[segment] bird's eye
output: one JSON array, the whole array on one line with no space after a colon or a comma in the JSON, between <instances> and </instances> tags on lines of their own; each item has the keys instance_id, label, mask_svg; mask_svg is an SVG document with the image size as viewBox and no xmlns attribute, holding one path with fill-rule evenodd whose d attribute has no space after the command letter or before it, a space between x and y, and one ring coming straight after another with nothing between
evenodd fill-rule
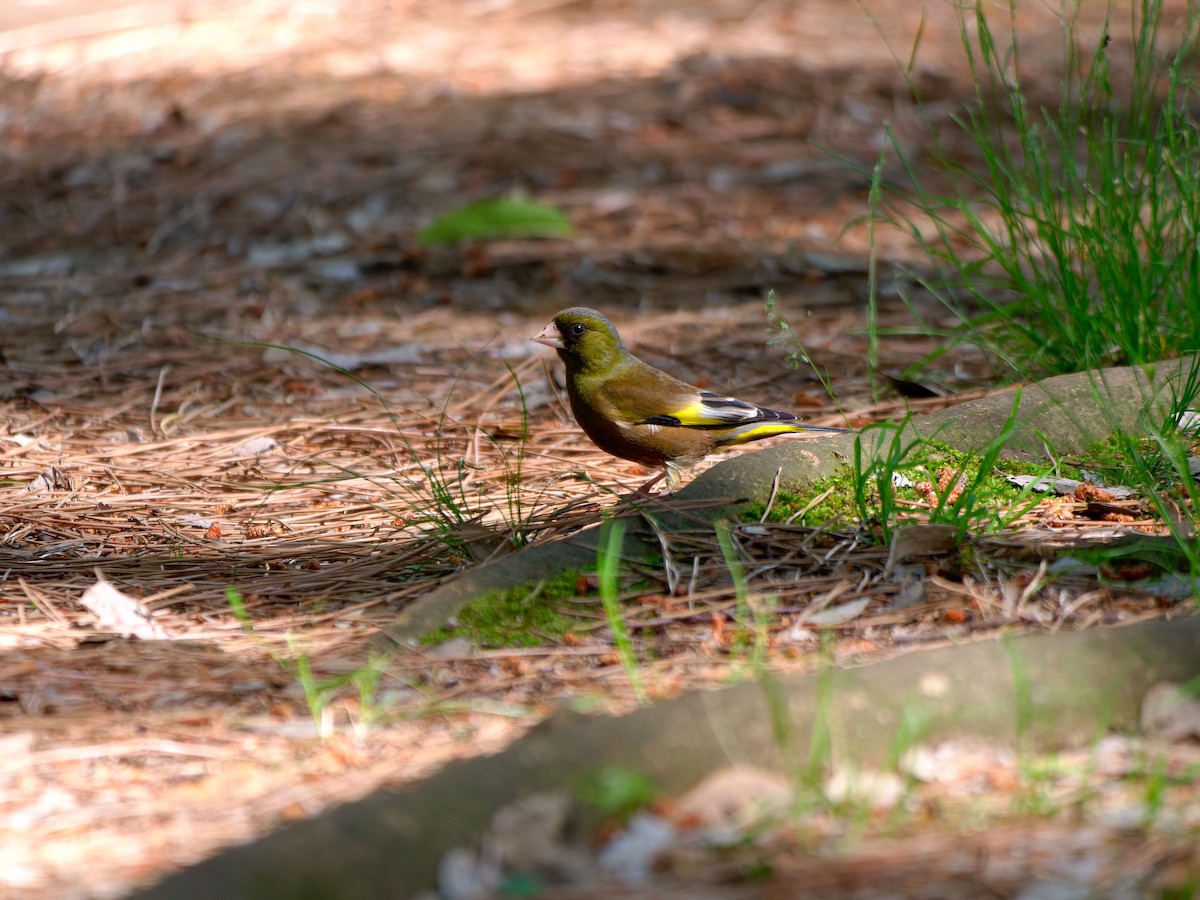
<instances>
[{"instance_id":1,"label":"bird's eye","mask_svg":"<svg viewBox=\"0 0 1200 900\"><path fill-rule=\"evenodd\" d=\"M569 326L569 331L572 335L579 336L585 333L587 327L582 323L576 323Z\"/></svg>"}]
</instances>

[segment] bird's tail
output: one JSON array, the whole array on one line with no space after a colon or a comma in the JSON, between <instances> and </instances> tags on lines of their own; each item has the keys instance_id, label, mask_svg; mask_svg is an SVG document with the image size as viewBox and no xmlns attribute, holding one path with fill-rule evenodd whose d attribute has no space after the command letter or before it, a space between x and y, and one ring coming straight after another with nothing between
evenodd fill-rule
<instances>
[{"instance_id":1,"label":"bird's tail","mask_svg":"<svg viewBox=\"0 0 1200 900\"><path fill-rule=\"evenodd\" d=\"M828 426L818 426L802 424L799 426L805 431L809 431L835 433L850 433L856 429Z\"/></svg>"}]
</instances>

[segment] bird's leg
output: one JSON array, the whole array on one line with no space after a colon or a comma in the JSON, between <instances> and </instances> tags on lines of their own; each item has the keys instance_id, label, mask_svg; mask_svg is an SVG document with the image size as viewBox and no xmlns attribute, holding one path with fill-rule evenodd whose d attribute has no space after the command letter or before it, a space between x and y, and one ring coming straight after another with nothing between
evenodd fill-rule
<instances>
[{"instance_id":1,"label":"bird's leg","mask_svg":"<svg viewBox=\"0 0 1200 900\"><path fill-rule=\"evenodd\" d=\"M643 495L650 495L649 489L665 478L667 482L667 488L663 496L672 494L680 486L682 469L675 461L669 460L664 463L664 469L640 487L635 493Z\"/></svg>"},{"instance_id":2,"label":"bird's leg","mask_svg":"<svg viewBox=\"0 0 1200 900\"><path fill-rule=\"evenodd\" d=\"M634 494L649 496L652 487L667 477L669 482L669 470L665 469L658 473L636 490Z\"/></svg>"}]
</instances>

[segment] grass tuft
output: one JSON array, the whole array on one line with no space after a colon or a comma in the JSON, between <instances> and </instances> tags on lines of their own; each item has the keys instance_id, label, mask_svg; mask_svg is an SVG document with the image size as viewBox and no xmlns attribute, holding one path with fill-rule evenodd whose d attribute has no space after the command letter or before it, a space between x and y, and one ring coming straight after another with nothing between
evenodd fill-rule
<instances>
[{"instance_id":1,"label":"grass tuft","mask_svg":"<svg viewBox=\"0 0 1200 900\"><path fill-rule=\"evenodd\" d=\"M1181 29L1164 28L1161 0L1137 0L1129 12L1129 62L1114 67L1118 9L1109 7L1106 34L1089 49L1093 34L1079 24L1079 4L1062 22L1065 67L1055 104L1043 101L1025 71L1020 43L1000 38L993 19L1000 7L978 1L958 8L961 40L975 89L974 101L952 118L953 130L966 138L979 164L969 167L953 156L930 119L938 184L891 139L904 175L875 194L874 215L912 235L935 265L936 274L919 280L953 314L956 324L946 332L924 323L924 330L948 339L937 355L958 344L975 344L1013 378L1037 377L1112 365L1140 364L1181 355L1200 346L1200 131L1187 112L1197 103L1198 81L1188 57L1200 41L1200 6L1190 2ZM1017 6L1008 5L1009 24L1015 34Z\"/></svg>"}]
</instances>

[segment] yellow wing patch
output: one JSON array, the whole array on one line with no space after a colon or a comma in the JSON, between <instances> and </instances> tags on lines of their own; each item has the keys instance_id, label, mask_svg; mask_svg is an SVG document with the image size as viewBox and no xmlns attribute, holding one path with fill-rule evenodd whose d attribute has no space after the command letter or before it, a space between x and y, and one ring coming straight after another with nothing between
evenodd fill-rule
<instances>
[{"instance_id":1,"label":"yellow wing patch","mask_svg":"<svg viewBox=\"0 0 1200 900\"><path fill-rule=\"evenodd\" d=\"M752 404L704 391L700 393L689 405L670 414L670 418L675 419L678 424L685 427L717 427L725 425L732 425L763 417L776 418L779 414L758 407Z\"/></svg>"}]
</instances>

